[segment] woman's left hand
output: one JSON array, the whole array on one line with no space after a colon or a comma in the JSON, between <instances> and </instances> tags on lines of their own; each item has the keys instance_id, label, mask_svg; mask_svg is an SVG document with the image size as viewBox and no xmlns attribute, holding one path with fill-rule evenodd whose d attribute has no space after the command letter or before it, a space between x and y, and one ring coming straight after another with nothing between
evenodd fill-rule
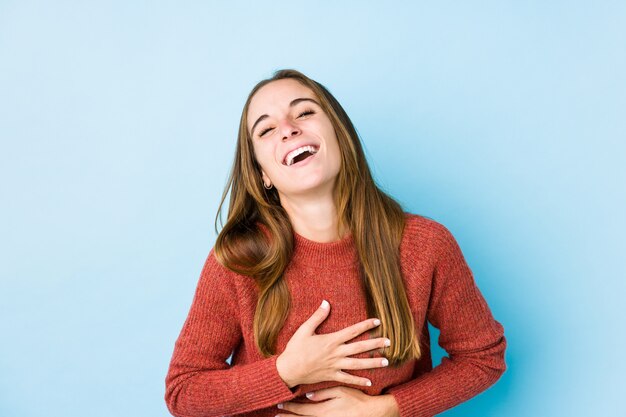
<instances>
[{"instance_id":1,"label":"woman's left hand","mask_svg":"<svg viewBox=\"0 0 626 417\"><path fill-rule=\"evenodd\" d=\"M299 415L319 417L380 417L394 415L392 412L393 408L389 408L389 402L383 400L382 396L370 396L357 389L343 386L338 386L313 392L313 395L306 395L309 399L319 403L301 403L287 402L282 404L282 409ZM277 414L276 417L286 417L292 414Z\"/></svg>"}]
</instances>

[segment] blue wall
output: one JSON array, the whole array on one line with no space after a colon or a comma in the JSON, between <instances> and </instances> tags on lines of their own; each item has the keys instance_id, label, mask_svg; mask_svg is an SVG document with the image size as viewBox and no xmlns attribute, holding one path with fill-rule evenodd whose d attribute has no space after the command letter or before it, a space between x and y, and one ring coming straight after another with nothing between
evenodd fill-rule
<instances>
[{"instance_id":1,"label":"blue wall","mask_svg":"<svg viewBox=\"0 0 626 417\"><path fill-rule=\"evenodd\" d=\"M168 416L163 399L165 375L174 343L188 310L203 262L215 239L213 220L232 159L241 108L252 85L281 67L293 67L325 84L344 106L359 131L379 184L412 211L434 218L453 231L496 318L506 327L508 372L490 390L444 414L448 416L625 416L623 396L624 309L620 304L625 292L626 172L626 7L624 2L525 1L441 2L315 2L284 4L276 2L84 2L0 1L0 236L0 415L9 417Z\"/></svg>"}]
</instances>

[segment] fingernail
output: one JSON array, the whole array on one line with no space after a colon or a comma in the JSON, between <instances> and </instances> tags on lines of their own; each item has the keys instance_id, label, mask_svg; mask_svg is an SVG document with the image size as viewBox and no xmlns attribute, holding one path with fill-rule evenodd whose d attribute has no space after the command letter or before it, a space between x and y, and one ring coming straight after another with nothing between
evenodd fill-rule
<instances>
[{"instance_id":1,"label":"fingernail","mask_svg":"<svg viewBox=\"0 0 626 417\"><path fill-rule=\"evenodd\" d=\"M280 403L278 405L277 403L277 407L280 409L283 409L283 405L284 404Z\"/></svg>"},{"instance_id":2,"label":"fingernail","mask_svg":"<svg viewBox=\"0 0 626 417\"><path fill-rule=\"evenodd\" d=\"M321 305L321 308L326 309L330 306L329 305L328 301L324 300L323 301Z\"/></svg>"},{"instance_id":3,"label":"fingernail","mask_svg":"<svg viewBox=\"0 0 626 417\"><path fill-rule=\"evenodd\" d=\"M389 339L386 339L384 343L384 346L389 347L391 343Z\"/></svg>"},{"instance_id":4,"label":"fingernail","mask_svg":"<svg viewBox=\"0 0 626 417\"><path fill-rule=\"evenodd\" d=\"M389 363L387 359L385 358L380 362L382 362L382 366L387 366Z\"/></svg>"},{"instance_id":5,"label":"fingernail","mask_svg":"<svg viewBox=\"0 0 626 417\"><path fill-rule=\"evenodd\" d=\"M378 325L382 324L381 323L379 319L375 319L374 322L374 324L378 326Z\"/></svg>"},{"instance_id":6,"label":"fingernail","mask_svg":"<svg viewBox=\"0 0 626 417\"><path fill-rule=\"evenodd\" d=\"M367 386L371 386L372 384L372 382L368 380L366 384Z\"/></svg>"},{"instance_id":7,"label":"fingernail","mask_svg":"<svg viewBox=\"0 0 626 417\"><path fill-rule=\"evenodd\" d=\"M313 392L308 392L310 393L306 393L306 397L310 399L312 398L314 394Z\"/></svg>"}]
</instances>

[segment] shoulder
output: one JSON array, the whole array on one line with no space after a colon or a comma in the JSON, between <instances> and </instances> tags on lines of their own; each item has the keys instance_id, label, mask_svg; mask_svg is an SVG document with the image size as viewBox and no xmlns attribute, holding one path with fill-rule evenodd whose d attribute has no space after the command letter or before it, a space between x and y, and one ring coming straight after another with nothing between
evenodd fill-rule
<instances>
[{"instance_id":1,"label":"shoulder","mask_svg":"<svg viewBox=\"0 0 626 417\"><path fill-rule=\"evenodd\" d=\"M203 287L212 288L218 288L223 291L232 291L237 285L240 280L244 277L225 267L219 260L214 247L212 247L205 259L200 275L198 285Z\"/></svg>"},{"instance_id":2,"label":"shoulder","mask_svg":"<svg viewBox=\"0 0 626 417\"><path fill-rule=\"evenodd\" d=\"M426 255L431 258L438 258L444 253L457 245L455 238L449 229L443 224L429 217L422 215L405 212L405 225L401 245L401 250L406 253L413 255L415 251L419 251L421 255Z\"/></svg>"},{"instance_id":3,"label":"shoulder","mask_svg":"<svg viewBox=\"0 0 626 417\"><path fill-rule=\"evenodd\" d=\"M448 240L452 235L448 228L441 223L427 216L405 212L405 224L404 235L409 238L416 239L424 239L432 241Z\"/></svg>"},{"instance_id":4,"label":"shoulder","mask_svg":"<svg viewBox=\"0 0 626 417\"><path fill-rule=\"evenodd\" d=\"M215 247L211 247L207 256L206 256L202 270L203 273L208 272L222 276L227 275L230 271L224 266L220 263L216 255Z\"/></svg>"}]
</instances>

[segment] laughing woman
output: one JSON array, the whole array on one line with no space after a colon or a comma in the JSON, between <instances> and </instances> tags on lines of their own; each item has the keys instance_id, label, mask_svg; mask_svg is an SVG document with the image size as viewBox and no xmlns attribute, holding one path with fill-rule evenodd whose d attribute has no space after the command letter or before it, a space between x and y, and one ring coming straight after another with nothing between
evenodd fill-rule
<instances>
[{"instance_id":1,"label":"laughing woman","mask_svg":"<svg viewBox=\"0 0 626 417\"><path fill-rule=\"evenodd\" d=\"M218 210L216 225L229 190L231 194L227 220L205 261L189 313L176 342L166 378L165 400L171 414L182 417L296 415L334 417L432 416L472 398L495 383L506 369L504 357L506 346L503 326L495 320L453 235L444 225L426 217L405 212L399 204L375 185L356 131L343 108L323 85L294 70L282 70L252 88L242 112L234 165ZM428 322L440 330L439 344L448 354L437 367L432 367Z\"/></svg>"}]
</instances>

